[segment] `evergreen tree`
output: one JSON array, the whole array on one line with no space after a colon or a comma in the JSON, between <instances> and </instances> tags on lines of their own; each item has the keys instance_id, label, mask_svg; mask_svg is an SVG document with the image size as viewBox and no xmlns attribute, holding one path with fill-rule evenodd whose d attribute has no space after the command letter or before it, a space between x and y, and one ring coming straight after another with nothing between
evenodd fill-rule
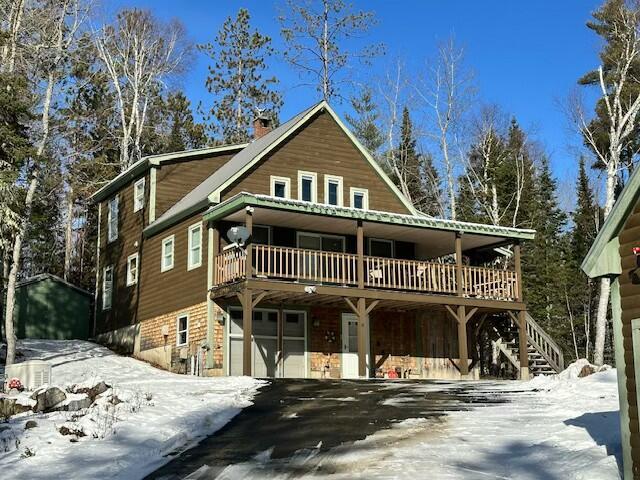
<instances>
[{"instance_id":1,"label":"evergreen tree","mask_svg":"<svg viewBox=\"0 0 640 480\"><path fill-rule=\"evenodd\" d=\"M204 147L207 141L204 125L195 121L191 109L191 104L182 91L171 94L167 99L166 104L166 116L168 120L168 132L164 148L165 152L173 152Z\"/></svg>"},{"instance_id":2,"label":"evergreen tree","mask_svg":"<svg viewBox=\"0 0 640 480\"><path fill-rule=\"evenodd\" d=\"M359 96L353 96L350 101L356 116L347 114L346 119L355 135L365 148L377 159L379 154L379 150L384 142L382 134L378 126L379 113L376 105L373 100L372 90L368 87L364 87L361 91Z\"/></svg>"},{"instance_id":3,"label":"evergreen tree","mask_svg":"<svg viewBox=\"0 0 640 480\"><path fill-rule=\"evenodd\" d=\"M275 122L282 104L281 95L273 89L278 81L275 77L264 78L267 70L266 60L274 53L270 38L251 28L249 10L241 8L235 18L228 17L213 42L197 47L214 61L214 65L209 65L209 74L205 84L208 91L214 95L213 105L209 110L206 119L209 123L208 128L226 143L240 143L250 140L250 128L253 120L259 112L272 117Z\"/></svg>"}]
</instances>

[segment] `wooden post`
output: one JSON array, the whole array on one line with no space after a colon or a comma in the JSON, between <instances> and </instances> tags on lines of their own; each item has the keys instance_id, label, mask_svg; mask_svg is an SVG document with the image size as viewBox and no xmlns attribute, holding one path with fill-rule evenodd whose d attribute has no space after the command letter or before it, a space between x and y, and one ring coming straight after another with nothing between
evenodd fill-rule
<instances>
[{"instance_id":1,"label":"wooden post","mask_svg":"<svg viewBox=\"0 0 640 480\"><path fill-rule=\"evenodd\" d=\"M243 375L250 376L252 375L252 322L253 310L252 305L253 297L251 289L245 289L242 293L243 321Z\"/></svg>"},{"instance_id":2,"label":"wooden post","mask_svg":"<svg viewBox=\"0 0 640 480\"><path fill-rule=\"evenodd\" d=\"M367 346L366 337L366 319L367 315L366 308L366 298L358 298L357 303L357 316L358 320L357 329L358 359L358 373L359 377L363 378L367 376L366 367L366 344Z\"/></svg>"},{"instance_id":3,"label":"wooden post","mask_svg":"<svg viewBox=\"0 0 640 480\"><path fill-rule=\"evenodd\" d=\"M246 253L245 268L245 275L248 280L253 276L253 242L251 241L245 248ZM248 232L250 237L252 236L253 216L253 207L245 207L245 227Z\"/></svg>"},{"instance_id":4,"label":"wooden post","mask_svg":"<svg viewBox=\"0 0 640 480\"><path fill-rule=\"evenodd\" d=\"M461 305L457 307L458 333L459 361L459 368L461 376L464 378L469 375L468 349L467 336L467 328L466 311L465 306Z\"/></svg>"},{"instance_id":5,"label":"wooden post","mask_svg":"<svg viewBox=\"0 0 640 480\"><path fill-rule=\"evenodd\" d=\"M455 249L456 271L456 281L457 295L462 297L463 293L463 289L462 252L462 235L460 232L456 232L455 241Z\"/></svg>"},{"instance_id":6,"label":"wooden post","mask_svg":"<svg viewBox=\"0 0 640 480\"><path fill-rule=\"evenodd\" d=\"M218 285L218 272L217 257L220 252L220 235L219 226L217 223L213 223L211 231L212 239L212 274L213 278L210 279L213 286Z\"/></svg>"},{"instance_id":7,"label":"wooden post","mask_svg":"<svg viewBox=\"0 0 640 480\"><path fill-rule=\"evenodd\" d=\"M523 300L522 285L521 257L521 250L520 243L518 242L514 244L514 266L516 274L516 300L520 302Z\"/></svg>"},{"instance_id":8,"label":"wooden post","mask_svg":"<svg viewBox=\"0 0 640 480\"><path fill-rule=\"evenodd\" d=\"M529 380L529 365L528 346L526 328L526 310L522 310L518 312L519 344L520 378L522 380Z\"/></svg>"},{"instance_id":9,"label":"wooden post","mask_svg":"<svg viewBox=\"0 0 640 480\"><path fill-rule=\"evenodd\" d=\"M357 268L358 284L358 288L363 289L364 287L364 244L363 225L361 220L357 220Z\"/></svg>"}]
</instances>

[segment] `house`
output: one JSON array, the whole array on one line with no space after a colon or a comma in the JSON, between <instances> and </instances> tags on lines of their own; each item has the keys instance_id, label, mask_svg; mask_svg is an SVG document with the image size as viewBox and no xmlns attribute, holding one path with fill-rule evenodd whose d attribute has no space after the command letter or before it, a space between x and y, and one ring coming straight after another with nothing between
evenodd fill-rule
<instances>
[{"instance_id":1,"label":"house","mask_svg":"<svg viewBox=\"0 0 640 480\"><path fill-rule=\"evenodd\" d=\"M93 295L89 292L82 289L54 275L45 273L31 277L20 282L16 286L16 306L14 314L14 321L17 337L21 339L85 339L89 338L93 303Z\"/></svg>"},{"instance_id":2,"label":"house","mask_svg":"<svg viewBox=\"0 0 640 480\"><path fill-rule=\"evenodd\" d=\"M624 471L624 479L640 478L640 434L638 410L639 405L637 381L640 377L640 170L635 169L624 189L623 189L583 263L581 268L591 278L609 277L611 281L611 304L613 337L615 349L615 362L617 369Z\"/></svg>"},{"instance_id":3,"label":"house","mask_svg":"<svg viewBox=\"0 0 640 480\"><path fill-rule=\"evenodd\" d=\"M478 338L488 330L504 333L496 344L525 379L531 369L559 368L558 352L527 313L522 294L520 242L533 238L534 231L430 218L417 212L325 101L313 105L273 130L266 119L256 119L254 140L247 144L223 146L145 157L93 195L100 217L95 333L99 340L124 344L138 357L173 370L198 372L210 375L248 375L271 377L347 378L379 375L418 378L476 378L478 374ZM235 241L244 234L251 235L246 247ZM513 255L497 266L502 254Z\"/></svg>"}]
</instances>

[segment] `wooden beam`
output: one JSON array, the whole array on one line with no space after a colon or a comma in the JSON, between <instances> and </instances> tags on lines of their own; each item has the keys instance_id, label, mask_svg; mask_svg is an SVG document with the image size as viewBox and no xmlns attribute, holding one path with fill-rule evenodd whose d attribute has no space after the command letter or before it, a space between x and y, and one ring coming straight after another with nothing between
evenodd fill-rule
<instances>
[{"instance_id":1,"label":"wooden beam","mask_svg":"<svg viewBox=\"0 0 640 480\"><path fill-rule=\"evenodd\" d=\"M252 309L256 309L255 308L258 304L265 296L267 292L263 292L265 291L261 292L253 299L252 304Z\"/></svg>"},{"instance_id":2,"label":"wooden beam","mask_svg":"<svg viewBox=\"0 0 640 480\"><path fill-rule=\"evenodd\" d=\"M457 312L454 311L449 305L445 305L446 310L447 310L454 319L458 322L460 322Z\"/></svg>"},{"instance_id":3,"label":"wooden beam","mask_svg":"<svg viewBox=\"0 0 640 480\"><path fill-rule=\"evenodd\" d=\"M467 315L466 314L465 322L468 322L475 313L476 313L478 309L477 307L473 307Z\"/></svg>"},{"instance_id":4,"label":"wooden beam","mask_svg":"<svg viewBox=\"0 0 640 480\"><path fill-rule=\"evenodd\" d=\"M521 254L521 248L519 242L514 244L514 266L516 274L516 300L521 303L523 299L522 282Z\"/></svg>"},{"instance_id":5,"label":"wooden beam","mask_svg":"<svg viewBox=\"0 0 640 480\"><path fill-rule=\"evenodd\" d=\"M236 296L241 306L245 305L244 304L244 291L242 292L236 292Z\"/></svg>"},{"instance_id":6,"label":"wooden beam","mask_svg":"<svg viewBox=\"0 0 640 480\"><path fill-rule=\"evenodd\" d=\"M358 321L357 326L358 361L358 373L359 377L363 378L367 376L366 367L366 329L367 325L366 318L366 298L358 298L357 303L357 317Z\"/></svg>"},{"instance_id":7,"label":"wooden beam","mask_svg":"<svg viewBox=\"0 0 640 480\"><path fill-rule=\"evenodd\" d=\"M245 289L244 294L244 298L242 299L243 315L243 375L248 376L252 376L252 319L253 315L252 300L252 291L249 289Z\"/></svg>"},{"instance_id":8,"label":"wooden beam","mask_svg":"<svg viewBox=\"0 0 640 480\"><path fill-rule=\"evenodd\" d=\"M357 308L349 298L345 297L343 297L345 301L356 315L359 313Z\"/></svg>"},{"instance_id":9,"label":"wooden beam","mask_svg":"<svg viewBox=\"0 0 640 480\"><path fill-rule=\"evenodd\" d=\"M463 289L463 275L462 252L462 233L456 231L455 242L455 250L456 272L456 288L458 296L462 296L464 292Z\"/></svg>"},{"instance_id":10,"label":"wooden beam","mask_svg":"<svg viewBox=\"0 0 640 480\"><path fill-rule=\"evenodd\" d=\"M363 225L362 220L358 220L357 223L356 241L357 243L357 274L358 288L363 289L364 287L364 280L365 276L364 269L364 242Z\"/></svg>"},{"instance_id":11,"label":"wooden beam","mask_svg":"<svg viewBox=\"0 0 640 480\"><path fill-rule=\"evenodd\" d=\"M376 307L379 302L379 300L374 300L374 301L370 303L370 304L366 309L366 313L367 315Z\"/></svg>"},{"instance_id":12,"label":"wooden beam","mask_svg":"<svg viewBox=\"0 0 640 480\"><path fill-rule=\"evenodd\" d=\"M526 329L526 311L518 311L519 342L520 380L529 380L529 366L528 345Z\"/></svg>"},{"instance_id":13,"label":"wooden beam","mask_svg":"<svg viewBox=\"0 0 640 480\"><path fill-rule=\"evenodd\" d=\"M467 328L465 306L461 305L457 307L458 329L458 345L460 366L459 364L460 373L463 378L468 375L469 371L468 353L467 334Z\"/></svg>"},{"instance_id":14,"label":"wooden beam","mask_svg":"<svg viewBox=\"0 0 640 480\"><path fill-rule=\"evenodd\" d=\"M218 271L217 258L220 252L220 238L219 223L213 223L211 228L212 238L212 273L211 271L212 278L208 278L212 286L217 284Z\"/></svg>"},{"instance_id":15,"label":"wooden beam","mask_svg":"<svg viewBox=\"0 0 640 480\"><path fill-rule=\"evenodd\" d=\"M245 248L246 256L245 271L245 275L247 279L253 278L253 244L252 239L249 244ZM247 206L245 209L245 227L249 233L249 237L251 240L253 229L253 207Z\"/></svg>"},{"instance_id":16,"label":"wooden beam","mask_svg":"<svg viewBox=\"0 0 640 480\"><path fill-rule=\"evenodd\" d=\"M485 322L488 315L487 314L483 314L480 319L478 323L475 328L474 335L477 337Z\"/></svg>"}]
</instances>

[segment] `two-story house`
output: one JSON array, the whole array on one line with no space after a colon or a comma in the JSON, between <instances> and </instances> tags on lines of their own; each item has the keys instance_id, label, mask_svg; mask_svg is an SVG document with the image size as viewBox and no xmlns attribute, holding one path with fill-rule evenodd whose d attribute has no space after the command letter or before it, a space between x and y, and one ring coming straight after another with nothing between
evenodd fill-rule
<instances>
[{"instance_id":1,"label":"two-story house","mask_svg":"<svg viewBox=\"0 0 640 480\"><path fill-rule=\"evenodd\" d=\"M522 295L519 242L533 238L534 231L432 218L418 213L325 101L308 108L273 130L264 118L255 121L255 138L249 143L145 157L92 196L99 210L99 241L96 290L95 335L102 341L126 346L138 357L176 371L216 375L247 375L274 377L348 378L378 375L426 378L477 378L477 340L480 330L498 317L519 328L509 347L502 347L526 379L535 327L528 321ZM251 238L242 246L228 238L231 227L244 226ZM512 251L511 259L497 268L495 258Z\"/></svg>"}]
</instances>

